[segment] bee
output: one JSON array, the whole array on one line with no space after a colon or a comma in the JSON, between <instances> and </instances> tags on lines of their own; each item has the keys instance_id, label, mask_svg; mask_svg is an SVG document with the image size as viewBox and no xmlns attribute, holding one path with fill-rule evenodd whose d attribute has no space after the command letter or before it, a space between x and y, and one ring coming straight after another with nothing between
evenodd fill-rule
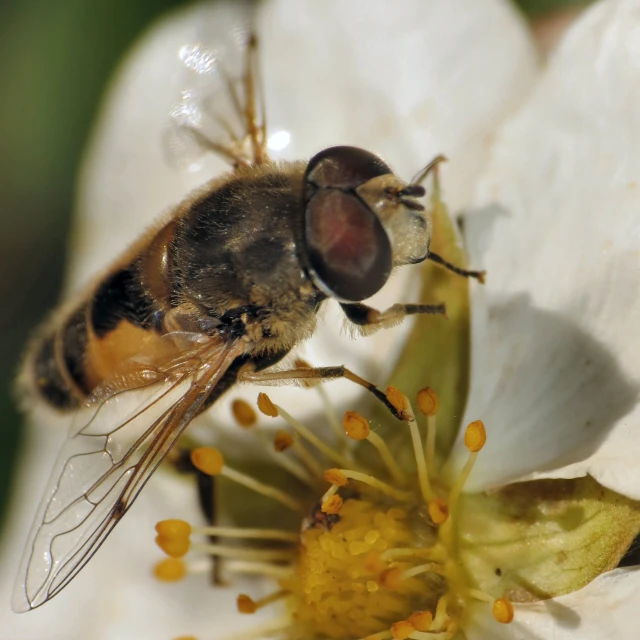
<instances>
[{"instance_id":1,"label":"bee","mask_svg":"<svg viewBox=\"0 0 640 640\"><path fill-rule=\"evenodd\" d=\"M226 87L244 131L221 143L192 126L188 133L205 148L224 157L231 163L231 171L210 181L175 207L172 214L131 246L107 272L41 330L29 349L22 377L27 396L73 416L74 425L58 457L28 539L13 600L14 611L32 610L54 597L78 574L130 507L140 491L194 417L207 409L236 383L308 382L345 378L374 394L395 413L395 409L377 387L343 366L273 369L293 348L315 332L317 312L330 297L338 301L348 320L365 334L400 322L406 315L444 313L444 305L396 304L381 312L361 302L380 290L396 267L432 260L463 276L481 279L482 272L460 270L429 250L430 223L420 198L426 194L421 182L442 158L435 159L412 182L404 182L379 156L359 148L339 146L322 150L308 161L276 163L269 159L263 101L256 78L256 38L248 35L240 77L227 77Z\"/></svg>"}]
</instances>

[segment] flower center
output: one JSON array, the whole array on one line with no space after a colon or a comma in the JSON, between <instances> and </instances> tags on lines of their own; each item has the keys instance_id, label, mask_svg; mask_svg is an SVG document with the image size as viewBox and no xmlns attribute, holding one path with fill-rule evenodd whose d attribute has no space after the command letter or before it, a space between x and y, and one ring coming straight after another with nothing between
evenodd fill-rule
<instances>
[{"instance_id":1,"label":"flower center","mask_svg":"<svg viewBox=\"0 0 640 640\"><path fill-rule=\"evenodd\" d=\"M400 618L407 618L425 602L424 594L433 592L438 581L429 585L419 577L402 578L402 571L409 567L409 563L394 563L394 569L381 559L384 553L397 548L404 548L412 543L413 537L409 516L405 509L377 504L366 499L352 498L345 501L340 511L340 519L333 524L312 524L301 534L301 550L294 575L280 584L293 595L292 614L295 621L318 634L332 638L355 637L366 637L392 625ZM435 598L431 598L431 605L435 605Z\"/></svg>"},{"instance_id":2,"label":"flower center","mask_svg":"<svg viewBox=\"0 0 640 640\"><path fill-rule=\"evenodd\" d=\"M268 631L313 638L385 640L451 640L459 628L469 600L487 601L497 621L507 623L513 619L513 605L503 597L496 600L475 588L458 558L455 525L459 495L486 440L484 425L479 420L467 426L464 440L470 457L452 486L445 491L437 481L435 450L435 418L438 407L438 396L428 388L418 394L418 407L427 418L427 434L423 443L409 400L394 387L387 388L387 398L405 422L415 459L415 474L399 468L384 440L371 430L365 417L348 410L342 422L341 442L332 447L261 393L257 405L265 415L283 417L290 429L278 431L273 442L277 462L310 488L309 500L302 500L229 467L218 450L205 447L191 451L192 464L204 474L226 477L295 512L306 513L299 533L266 529L229 529L214 527L196 529L178 521L159 522L157 542L167 554L179 559L190 550L202 550L220 559L230 559L229 568L277 579L277 591L257 601L244 593L237 598L240 613L252 613L279 600L285 600L289 614ZM369 442L384 467L382 478L373 475L353 457L353 447L346 446L346 439ZM256 546L192 545L189 537L192 532L223 538L233 537L251 541ZM159 564L155 575L166 580L180 579L186 572L180 559ZM323 480L331 484L318 502L316 490ZM323 468L327 459L338 467ZM257 637L265 633L264 627L256 630Z\"/></svg>"}]
</instances>

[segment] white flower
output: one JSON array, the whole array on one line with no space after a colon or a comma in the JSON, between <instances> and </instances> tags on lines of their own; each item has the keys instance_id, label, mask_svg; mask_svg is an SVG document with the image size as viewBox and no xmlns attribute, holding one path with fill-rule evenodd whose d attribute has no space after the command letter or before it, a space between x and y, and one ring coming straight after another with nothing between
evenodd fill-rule
<instances>
[{"instance_id":1,"label":"white flower","mask_svg":"<svg viewBox=\"0 0 640 640\"><path fill-rule=\"evenodd\" d=\"M508 4L495 0L440 0L405 2L399 11L382 2L310 3L276 0L261 7L258 20L271 131L289 131L292 141L280 156L300 159L333 144L355 144L381 153L401 176L408 178L439 152L451 158L443 173L446 199L452 212L469 211L465 231L473 264L488 269L487 285L474 288L471 384L466 416L486 422L489 438L466 488L478 492L523 479L593 475L601 484L633 499L640 499L637 395L640 381L640 168L635 146L640 140L640 8L634 0L611 0L597 4L576 23L540 79L534 50L524 26ZM187 172L168 165L160 147L167 114L188 81L175 52L197 40L211 46L238 21L237 2L197 6L160 23L136 50L113 88L82 174L71 288L98 271L152 219L224 167L211 157L197 171ZM240 627L234 601L236 590L211 592L204 577L159 590L148 573L157 554L150 544L154 522L165 517L192 517L196 510L191 488L156 475L130 514L88 567L65 592L43 608L19 617L2 609L0 627L11 638L169 638L189 632L205 640ZM517 606L515 623L500 626L480 606L463 626L467 638L635 638L633 600L640 578L639 570L618 570L603 574L581 590L547 601ZM321 364L345 363L373 380L386 379L409 326L351 343L335 335L338 321L330 313L304 355ZM3 545L1 600L8 602L8 588L26 522L50 461L51 435L36 424L31 458L25 462L14 521ZM407 277L395 279L373 303L381 306L415 294L416 284ZM342 408L354 403L355 391L336 382L329 389ZM277 389L278 402L292 408L301 391ZM453 448L449 471L455 477L463 451L459 441ZM214 413L218 421L228 419L228 404L221 404Z\"/></svg>"}]
</instances>

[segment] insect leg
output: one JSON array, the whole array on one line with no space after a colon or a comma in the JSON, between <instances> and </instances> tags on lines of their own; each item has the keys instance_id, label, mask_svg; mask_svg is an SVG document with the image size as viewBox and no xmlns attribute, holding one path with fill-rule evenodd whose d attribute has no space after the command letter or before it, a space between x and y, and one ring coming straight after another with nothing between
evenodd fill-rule
<instances>
[{"instance_id":1,"label":"insect leg","mask_svg":"<svg viewBox=\"0 0 640 640\"><path fill-rule=\"evenodd\" d=\"M273 382L279 382L295 384L297 382L312 381L321 382L343 378L355 383L370 392L387 407L396 418L403 419L396 409L387 398L384 392L379 389L372 383L367 381L348 369L344 365L324 367L303 367L281 371L255 371L254 363L249 363L238 373L238 381L259 384Z\"/></svg>"},{"instance_id":2,"label":"insect leg","mask_svg":"<svg viewBox=\"0 0 640 640\"><path fill-rule=\"evenodd\" d=\"M387 329L396 325L403 321L406 316L417 314L441 315L446 317L447 311L444 303L436 304L395 304L384 311L380 311L359 302L347 303L339 303L347 318L357 327L360 334L364 336L370 335L381 329Z\"/></svg>"},{"instance_id":3,"label":"insect leg","mask_svg":"<svg viewBox=\"0 0 640 640\"><path fill-rule=\"evenodd\" d=\"M369 335L383 328L388 328L400 323L407 315L420 314L446 315L446 306L442 303L434 305L416 304L395 304L386 310L381 311L360 303L341 303L340 305L348 319L356 326L362 335Z\"/></svg>"},{"instance_id":4,"label":"insect leg","mask_svg":"<svg viewBox=\"0 0 640 640\"><path fill-rule=\"evenodd\" d=\"M253 160L255 164L261 164L267 159L266 144L266 119L264 99L257 63L258 44L256 35L252 32L248 38L243 79L245 104L244 111L246 131L249 137L253 153Z\"/></svg>"},{"instance_id":5,"label":"insect leg","mask_svg":"<svg viewBox=\"0 0 640 640\"><path fill-rule=\"evenodd\" d=\"M477 279L480 283L484 283L486 272L483 270L479 271L462 269L450 263L436 253L429 252L427 259L442 266L452 272L464 277Z\"/></svg>"}]
</instances>

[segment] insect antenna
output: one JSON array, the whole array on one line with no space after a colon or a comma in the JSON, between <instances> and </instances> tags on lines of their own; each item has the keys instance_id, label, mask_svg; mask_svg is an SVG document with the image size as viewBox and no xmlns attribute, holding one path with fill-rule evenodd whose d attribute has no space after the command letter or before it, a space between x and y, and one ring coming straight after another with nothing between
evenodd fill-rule
<instances>
[{"instance_id":1,"label":"insect antenna","mask_svg":"<svg viewBox=\"0 0 640 640\"><path fill-rule=\"evenodd\" d=\"M437 174L439 165L443 162L449 161L444 155L439 155L434 158L421 170L411 179L409 187L421 185L430 173L434 172L434 180L437 185Z\"/></svg>"}]
</instances>

